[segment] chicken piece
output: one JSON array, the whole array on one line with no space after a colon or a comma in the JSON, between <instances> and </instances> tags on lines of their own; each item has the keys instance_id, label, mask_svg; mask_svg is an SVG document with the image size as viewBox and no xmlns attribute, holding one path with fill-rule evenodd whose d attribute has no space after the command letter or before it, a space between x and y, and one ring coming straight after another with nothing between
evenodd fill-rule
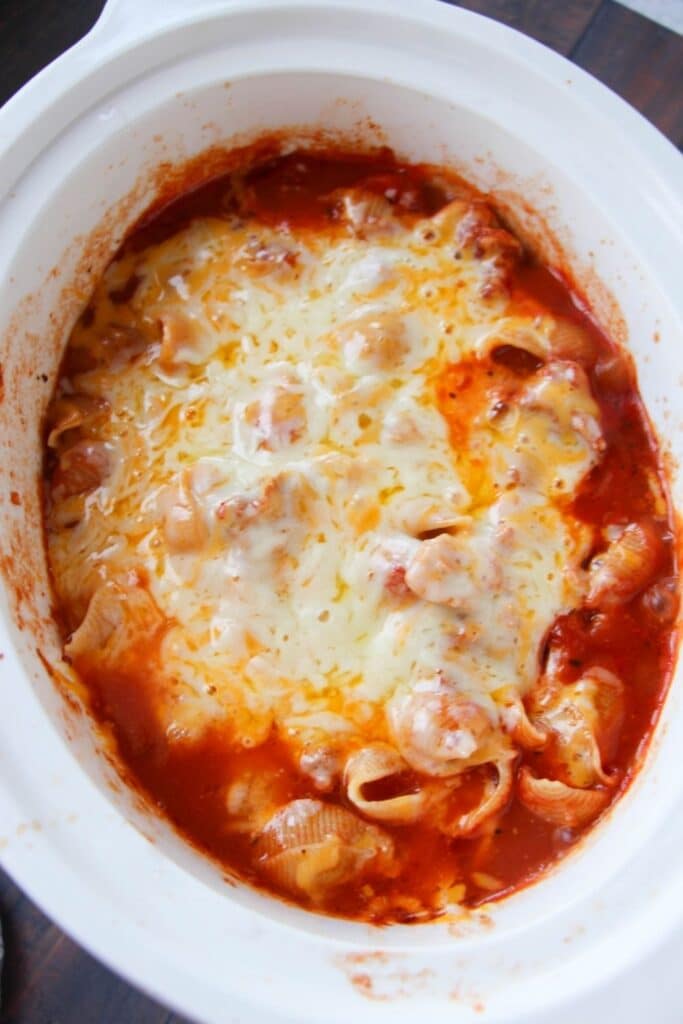
<instances>
[{"instance_id":1,"label":"chicken piece","mask_svg":"<svg viewBox=\"0 0 683 1024\"><path fill-rule=\"evenodd\" d=\"M208 530L203 511L192 490L188 485L186 474L181 474L180 479L163 489L158 501L159 510L163 517L163 531L168 550L173 554L186 554L199 551L204 545L208 537Z\"/></svg>"},{"instance_id":2,"label":"chicken piece","mask_svg":"<svg viewBox=\"0 0 683 1024\"><path fill-rule=\"evenodd\" d=\"M399 230L400 224L392 205L384 196L361 189L350 189L333 193L331 198L336 199L339 218L354 236L365 239L377 236L392 234Z\"/></svg>"},{"instance_id":3,"label":"chicken piece","mask_svg":"<svg viewBox=\"0 0 683 1024\"><path fill-rule=\"evenodd\" d=\"M281 799L279 791L283 788L281 776L274 772L260 772L248 771L238 776L229 786L226 793L226 807L230 818L229 825L230 830L241 833L255 833L261 830L276 811Z\"/></svg>"},{"instance_id":4,"label":"chicken piece","mask_svg":"<svg viewBox=\"0 0 683 1024\"><path fill-rule=\"evenodd\" d=\"M336 340L342 347L346 363L351 369L367 373L398 367L410 349L405 322L401 316L394 312L383 312L379 311L365 314L340 325L336 332Z\"/></svg>"},{"instance_id":5,"label":"chicken piece","mask_svg":"<svg viewBox=\"0 0 683 1024\"><path fill-rule=\"evenodd\" d=\"M405 584L417 596L432 603L446 605L466 613L472 602L478 599L482 583L492 587L498 582L493 556L488 567L486 580L480 579L475 572L472 553L461 537L444 533L422 541L407 565L405 576Z\"/></svg>"},{"instance_id":6,"label":"chicken piece","mask_svg":"<svg viewBox=\"0 0 683 1024\"><path fill-rule=\"evenodd\" d=\"M370 559L369 578L380 582L387 592L395 598L405 598L412 594L406 582L406 570L412 556L419 547L420 542L411 537L398 536L393 538L389 538L378 543L372 552Z\"/></svg>"},{"instance_id":7,"label":"chicken piece","mask_svg":"<svg viewBox=\"0 0 683 1024\"><path fill-rule=\"evenodd\" d=\"M258 448L270 451L278 451L298 441L303 435L307 425L307 414L303 394L290 383L282 383L268 389L263 397L247 406L244 414L246 422L254 428Z\"/></svg>"},{"instance_id":8,"label":"chicken piece","mask_svg":"<svg viewBox=\"0 0 683 1024\"><path fill-rule=\"evenodd\" d=\"M302 773L308 777L317 791L323 793L329 793L335 788L341 775L342 762L338 753L333 747L326 745L322 737L315 745L308 744L299 757L299 766Z\"/></svg>"},{"instance_id":9,"label":"chicken piece","mask_svg":"<svg viewBox=\"0 0 683 1024\"><path fill-rule=\"evenodd\" d=\"M315 497L315 492L303 474L289 469L269 478L257 492L236 494L220 503L216 510L216 518L232 535L263 526L272 532L272 525L287 518L293 525L303 522L309 522L311 515L311 503Z\"/></svg>"},{"instance_id":10,"label":"chicken piece","mask_svg":"<svg viewBox=\"0 0 683 1024\"><path fill-rule=\"evenodd\" d=\"M172 372L189 363L198 362L198 354L199 334L196 321L180 311L173 310L165 313L161 316L162 340L159 356L159 363L162 369L167 372Z\"/></svg>"},{"instance_id":11,"label":"chicken piece","mask_svg":"<svg viewBox=\"0 0 683 1024\"><path fill-rule=\"evenodd\" d=\"M400 754L413 769L435 776L448 776L457 774L469 767L495 760L498 753L494 748L500 737L493 721L482 706L458 690L457 686L438 677L418 682L409 690L394 696L387 708L388 722L393 739Z\"/></svg>"}]
</instances>

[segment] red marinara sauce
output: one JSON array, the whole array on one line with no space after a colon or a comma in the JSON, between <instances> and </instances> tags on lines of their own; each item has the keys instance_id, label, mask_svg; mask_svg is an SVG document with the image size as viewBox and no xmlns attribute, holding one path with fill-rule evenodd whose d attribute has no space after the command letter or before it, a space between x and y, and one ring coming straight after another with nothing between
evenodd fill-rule
<instances>
[{"instance_id":1,"label":"red marinara sauce","mask_svg":"<svg viewBox=\"0 0 683 1024\"><path fill-rule=\"evenodd\" d=\"M580 326L593 340L598 357L587 369L593 394L599 405L606 446L602 459L583 481L571 504L577 517L594 527L650 519L658 525L659 554L647 585L627 602L603 611L581 607L553 623L539 657L539 674L550 649L563 651L567 682L579 677L584 667L597 663L613 671L624 683L625 707L618 738L608 768L620 777L612 798L627 788L641 759L664 698L674 656L677 579L673 523L665 506L657 451L630 365L598 328L560 270L545 268L527 252L509 275L509 313L552 313ZM258 748L237 751L217 725L192 744L170 746L156 728L152 705L159 635L131 654L116 672L103 673L78 664L94 714L113 739L126 780L146 794L188 840L235 874L258 886L268 886L254 861L251 837L225 829L225 784L244 770L273 774L280 801L319 796L291 759L289 749L276 730ZM491 828L467 838L452 839L423 824L389 827L402 867L399 877L372 878L374 893L386 897L387 914L374 910L373 922L422 920L440 910L433 902L436 889L464 884L464 902L471 907L495 899L533 881L577 843L586 828L560 827L532 814L514 795ZM468 185L430 167L401 165L388 150L371 155L325 152L272 156L241 175L241 211L266 223L329 229L337 215L329 194L342 187L359 186L388 199L400 211L430 216L453 198L477 196ZM199 216L226 217L235 214L233 178L229 173L185 192L182 177L175 180L170 193L141 220L124 243L124 251L138 250L167 238ZM445 368L435 386L455 444L464 445L462 410L480 401L481 381L476 367L459 364ZM521 350L502 350L493 357L491 372L522 380L537 369L537 361ZM354 886L340 886L324 907L324 912L353 917L368 917L363 896ZM463 811L476 802L487 779L487 767L472 769L456 797ZM523 752L521 762L542 773L545 752ZM77 624L69 608L56 609L66 633ZM124 303L137 287L134 278L113 298ZM418 781L405 776L398 781L403 792ZM339 788L325 798L345 802Z\"/></svg>"}]
</instances>

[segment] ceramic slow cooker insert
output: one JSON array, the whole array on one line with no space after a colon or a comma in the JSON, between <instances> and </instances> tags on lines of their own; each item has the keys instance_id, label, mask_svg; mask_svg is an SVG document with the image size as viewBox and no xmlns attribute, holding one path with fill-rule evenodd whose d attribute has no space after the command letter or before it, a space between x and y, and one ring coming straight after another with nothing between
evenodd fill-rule
<instances>
[{"instance_id":1,"label":"ceramic slow cooker insert","mask_svg":"<svg viewBox=\"0 0 683 1024\"><path fill-rule=\"evenodd\" d=\"M449 165L488 191L549 260L563 254L606 332L626 341L638 367L640 388L668 460L674 502L681 506L680 446L681 300L678 279L683 209L679 155L650 126L586 75L536 44L487 20L432 2L197 2L110 0L93 33L15 96L2 113L0 228L4 244L0 263L2 399L0 406L3 589L0 634L0 860L20 885L83 945L132 981L198 1021L409 1020L418 1010L437 1020L540 1020L641 958L678 924L683 886L678 854L683 833L683 781L677 768L683 728L679 687L674 680L654 741L636 782L582 847L536 885L462 920L381 930L310 914L239 885L228 885L216 867L193 851L129 792L100 751L92 723L60 686L59 636L52 621L40 517L41 420L70 328L125 232L153 197L164 173L213 146L244 144L266 131L285 129L294 143L324 131L333 140L388 144L402 158Z\"/></svg>"}]
</instances>

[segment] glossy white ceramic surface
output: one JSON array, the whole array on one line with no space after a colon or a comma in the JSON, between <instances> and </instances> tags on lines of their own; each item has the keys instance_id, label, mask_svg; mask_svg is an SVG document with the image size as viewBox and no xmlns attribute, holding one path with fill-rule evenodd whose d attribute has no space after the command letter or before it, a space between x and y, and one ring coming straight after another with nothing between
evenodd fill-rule
<instances>
[{"instance_id":1,"label":"glossy white ceramic surface","mask_svg":"<svg viewBox=\"0 0 683 1024\"><path fill-rule=\"evenodd\" d=\"M15 583L2 592L0 684L0 861L46 912L106 963L166 1003L203 1022L413 1021L417 1012L434 1022L507 1021L574 1020L580 998L601 998L610 979L640 961L678 927L683 910L683 775L680 770L683 729L680 683L673 686L646 765L628 794L582 847L541 883L461 923L381 930L311 915L239 886L228 886L217 871L135 801L100 755L88 719L66 710L44 666L58 658L41 542L37 484L40 462L40 422L67 335L93 280L153 193L154 174L162 161L180 162L211 145L247 141L265 130L290 126L389 143L402 157L450 164L482 188L489 188L537 241L556 236L605 326L616 331L623 316L646 402L670 460L675 501L683 506L683 480L680 475L683 363L680 273L683 199L680 156L652 127L595 81L550 51L488 20L429 0L342 0L328 1L111 0L92 34L35 79L0 112L0 359L5 387L0 409L0 524L4 570ZM544 218L531 218L520 196Z\"/></svg>"}]
</instances>

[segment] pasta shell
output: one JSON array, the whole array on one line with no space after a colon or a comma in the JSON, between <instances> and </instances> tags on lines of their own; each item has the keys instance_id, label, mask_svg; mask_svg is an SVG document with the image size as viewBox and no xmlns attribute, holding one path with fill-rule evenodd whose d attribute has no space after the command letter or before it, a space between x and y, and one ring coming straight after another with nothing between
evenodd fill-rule
<instances>
[{"instance_id":1,"label":"pasta shell","mask_svg":"<svg viewBox=\"0 0 683 1024\"><path fill-rule=\"evenodd\" d=\"M431 240L430 236L435 233L442 241L452 238L455 242L457 227L472 208L472 204L469 200L455 199L442 208L432 217L423 221L419 226L420 233L427 240Z\"/></svg>"},{"instance_id":2,"label":"pasta shell","mask_svg":"<svg viewBox=\"0 0 683 1024\"><path fill-rule=\"evenodd\" d=\"M569 784L586 789L598 781L610 786L612 780L603 770L600 749L595 735L588 724L580 721L579 727L574 729L569 737L563 737L560 746L563 757L564 774L568 780Z\"/></svg>"},{"instance_id":3,"label":"pasta shell","mask_svg":"<svg viewBox=\"0 0 683 1024\"><path fill-rule=\"evenodd\" d=\"M486 356L504 347L523 350L538 360L545 362L552 360L577 363L586 368L593 367L597 355L595 345L589 333L582 327L569 320L553 320L549 318L527 319L510 317L505 319L490 333L481 338L476 348L480 355Z\"/></svg>"},{"instance_id":4,"label":"pasta shell","mask_svg":"<svg viewBox=\"0 0 683 1024\"><path fill-rule=\"evenodd\" d=\"M512 687L507 687L502 693L494 695L498 703L502 705L501 717L505 728L513 741L519 746L527 750L535 750L540 749L546 745L548 738L547 730L540 724L534 724L529 718L525 707L517 691Z\"/></svg>"},{"instance_id":5,"label":"pasta shell","mask_svg":"<svg viewBox=\"0 0 683 1024\"><path fill-rule=\"evenodd\" d=\"M365 238L384 233L395 233L398 228L398 222L392 204L385 198L378 194L360 189L350 189L333 195L332 198L338 198L341 219L345 222L353 233L359 237Z\"/></svg>"},{"instance_id":6,"label":"pasta shell","mask_svg":"<svg viewBox=\"0 0 683 1024\"><path fill-rule=\"evenodd\" d=\"M455 501L449 505L445 497L442 501L419 498L407 501L401 506L401 517L402 525L408 534L423 539L429 539L429 535L441 531L446 532L451 530L455 531L471 525L471 517L465 516L454 507Z\"/></svg>"},{"instance_id":7,"label":"pasta shell","mask_svg":"<svg viewBox=\"0 0 683 1024\"><path fill-rule=\"evenodd\" d=\"M519 349L530 354L538 361L546 361L548 354L548 344L543 323L539 324L535 321L520 317L508 317L500 320L494 329L482 336L477 343L476 348L477 354L481 357L486 357L503 348Z\"/></svg>"},{"instance_id":8,"label":"pasta shell","mask_svg":"<svg viewBox=\"0 0 683 1024\"><path fill-rule=\"evenodd\" d=\"M643 595L642 604L650 616L659 624L667 625L675 621L679 608L679 602L678 590L675 578L665 578L652 585Z\"/></svg>"},{"instance_id":9,"label":"pasta shell","mask_svg":"<svg viewBox=\"0 0 683 1024\"><path fill-rule=\"evenodd\" d=\"M526 807L540 818L557 826L572 827L581 827L592 821L609 804L610 796L609 791L594 789L581 789L568 786L559 781L535 778L527 767L523 766L519 773L518 788L519 798Z\"/></svg>"},{"instance_id":10,"label":"pasta shell","mask_svg":"<svg viewBox=\"0 0 683 1024\"><path fill-rule=\"evenodd\" d=\"M86 500L84 494L78 494L63 498L58 494L53 494L53 501L49 513L49 524L52 529L59 529L65 527L71 527L79 523L84 517L86 510Z\"/></svg>"},{"instance_id":11,"label":"pasta shell","mask_svg":"<svg viewBox=\"0 0 683 1024\"><path fill-rule=\"evenodd\" d=\"M512 752L503 756L494 763L496 771L496 779L487 783L481 800L478 805L465 814L458 817L454 820L442 820L440 824L441 830L446 834L452 837L462 837L471 835L479 829L488 821L503 811L511 797L514 785L514 766L515 756Z\"/></svg>"},{"instance_id":12,"label":"pasta shell","mask_svg":"<svg viewBox=\"0 0 683 1024\"><path fill-rule=\"evenodd\" d=\"M344 782L348 799L357 809L367 816L377 820L394 824L408 824L418 819L424 806L424 794L420 792L406 793L386 798L374 799L364 797L364 787L368 784L399 775L407 770L407 764L389 744L376 743L359 750L351 756L347 762L344 775Z\"/></svg>"},{"instance_id":13,"label":"pasta shell","mask_svg":"<svg viewBox=\"0 0 683 1024\"><path fill-rule=\"evenodd\" d=\"M312 799L297 799L280 808L261 831L255 842L255 854L263 872L271 881L290 894L306 896L316 903L323 902L332 888L356 877L371 866L388 868L393 856L393 844L390 838L374 826L366 823L341 807Z\"/></svg>"},{"instance_id":14,"label":"pasta shell","mask_svg":"<svg viewBox=\"0 0 683 1024\"><path fill-rule=\"evenodd\" d=\"M148 591L140 586L132 586L109 582L98 587L90 601L83 621L70 637L65 647L65 653L73 661L85 660L92 665L122 667L125 657L135 657L135 649L147 643L164 625L164 618Z\"/></svg>"},{"instance_id":15,"label":"pasta shell","mask_svg":"<svg viewBox=\"0 0 683 1024\"><path fill-rule=\"evenodd\" d=\"M148 345L148 340L140 330L132 326L111 323L105 328L100 339L100 343L111 366L119 365L133 359L145 351Z\"/></svg>"},{"instance_id":16,"label":"pasta shell","mask_svg":"<svg viewBox=\"0 0 683 1024\"><path fill-rule=\"evenodd\" d=\"M596 665L585 672L577 686L585 685L589 693L593 690L593 701L597 719L594 730L600 767L598 775L602 782L609 785L614 784L614 777L606 775L602 768L602 759L609 760L615 753L624 717L624 686L620 679L612 672Z\"/></svg>"},{"instance_id":17,"label":"pasta shell","mask_svg":"<svg viewBox=\"0 0 683 1024\"><path fill-rule=\"evenodd\" d=\"M573 433L581 435L590 448L597 452L602 452L605 446L599 419L599 410L592 394L587 374L578 363L555 360L549 362L530 379L521 397L521 407L546 415L557 423L561 430L571 437Z\"/></svg>"},{"instance_id":18,"label":"pasta shell","mask_svg":"<svg viewBox=\"0 0 683 1024\"><path fill-rule=\"evenodd\" d=\"M463 252L485 263L484 280L479 293L486 299L502 294L506 291L508 274L522 253L522 245L510 232L503 228L491 206L480 200L464 201L455 199L432 218L432 223L443 240L453 236L455 258L459 259Z\"/></svg>"},{"instance_id":19,"label":"pasta shell","mask_svg":"<svg viewBox=\"0 0 683 1024\"><path fill-rule=\"evenodd\" d=\"M579 788L588 788L599 782L612 786L616 780L603 770L603 759L609 760L614 754L623 719L623 684L613 673L598 665L586 670L580 678L572 683L562 683L559 678L552 678L547 672L536 693L534 703L537 719L546 730L550 741L548 750L553 762L554 773L568 785Z\"/></svg>"},{"instance_id":20,"label":"pasta shell","mask_svg":"<svg viewBox=\"0 0 683 1024\"><path fill-rule=\"evenodd\" d=\"M598 359L595 368L595 376L603 390L622 391L635 386L634 381L635 374L630 356L621 351L617 351Z\"/></svg>"},{"instance_id":21,"label":"pasta shell","mask_svg":"<svg viewBox=\"0 0 683 1024\"><path fill-rule=\"evenodd\" d=\"M84 495L99 487L109 474L111 465L110 451L105 443L99 441L81 440L60 454L58 466L52 478L52 488L53 498L57 501L77 495Z\"/></svg>"},{"instance_id":22,"label":"pasta shell","mask_svg":"<svg viewBox=\"0 0 683 1024\"><path fill-rule=\"evenodd\" d=\"M110 410L110 405L105 399L82 394L58 397L50 406L47 416L47 421L50 428L47 440L48 446L53 448L57 446L62 435L68 431L80 427L88 426L104 418Z\"/></svg>"},{"instance_id":23,"label":"pasta shell","mask_svg":"<svg viewBox=\"0 0 683 1024\"><path fill-rule=\"evenodd\" d=\"M654 528L649 523L629 523L607 549L592 560L589 569L590 584L587 600L588 604L608 608L628 601L648 584L657 567L661 545Z\"/></svg>"},{"instance_id":24,"label":"pasta shell","mask_svg":"<svg viewBox=\"0 0 683 1024\"><path fill-rule=\"evenodd\" d=\"M237 258L238 265L249 273L258 276L274 276L278 278L286 278L294 276L297 272L299 253L291 245L287 245L275 238L262 238L258 236L251 236L238 253Z\"/></svg>"},{"instance_id":25,"label":"pasta shell","mask_svg":"<svg viewBox=\"0 0 683 1024\"><path fill-rule=\"evenodd\" d=\"M597 353L595 344L590 334L581 326L569 320L558 319L548 334L548 358L576 362L589 369L595 364Z\"/></svg>"}]
</instances>

